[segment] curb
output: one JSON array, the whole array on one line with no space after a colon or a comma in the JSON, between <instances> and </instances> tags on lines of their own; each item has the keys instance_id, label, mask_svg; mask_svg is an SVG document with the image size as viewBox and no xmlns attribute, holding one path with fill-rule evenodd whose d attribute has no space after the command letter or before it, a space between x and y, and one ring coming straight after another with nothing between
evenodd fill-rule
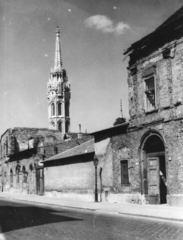
<instances>
[{"instance_id":1,"label":"curb","mask_svg":"<svg viewBox=\"0 0 183 240\"><path fill-rule=\"evenodd\" d=\"M0 196L0 199L5 200L16 202L21 202L31 204L35 204L49 206L59 207L69 209L74 209L78 210L89 211L103 214L108 215L122 215L130 217L135 217L148 218L152 220L159 219L157 220L170 221L183 223L183 219L171 218L162 217L158 216L146 215L135 213L129 213L114 211L109 212L104 209L99 209L85 208L74 206L58 205L60 204L54 203L50 203L40 202L28 200L23 199L9 198L5 196Z\"/></svg>"},{"instance_id":2,"label":"curb","mask_svg":"<svg viewBox=\"0 0 183 240\"><path fill-rule=\"evenodd\" d=\"M144 218L157 219L167 221L172 221L179 222L183 223L183 219L169 218L162 217L158 216L145 215L139 214L127 213L119 212L120 216L121 215L131 216Z\"/></svg>"}]
</instances>

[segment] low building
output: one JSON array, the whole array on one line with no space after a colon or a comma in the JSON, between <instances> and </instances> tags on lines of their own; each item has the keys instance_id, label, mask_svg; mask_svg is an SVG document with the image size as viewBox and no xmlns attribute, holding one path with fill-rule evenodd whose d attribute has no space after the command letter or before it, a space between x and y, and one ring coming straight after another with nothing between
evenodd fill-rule
<instances>
[{"instance_id":1,"label":"low building","mask_svg":"<svg viewBox=\"0 0 183 240\"><path fill-rule=\"evenodd\" d=\"M79 134L79 139L77 134L73 134L68 135L62 134L57 130L52 130L41 128L14 128L12 129L8 129L1 137L1 148L0 171L0 187L1 191L11 192L44 195L44 177L43 160L66 150L74 147L92 138L86 134Z\"/></svg>"},{"instance_id":2,"label":"low building","mask_svg":"<svg viewBox=\"0 0 183 240\"><path fill-rule=\"evenodd\" d=\"M45 196L63 197L93 201L94 197L95 179L95 170L93 161L94 159L94 140L92 139L84 143L68 150L58 154L50 158L48 158L43 161L44 165L45 177Z\"/></svg>"}]
</instances>

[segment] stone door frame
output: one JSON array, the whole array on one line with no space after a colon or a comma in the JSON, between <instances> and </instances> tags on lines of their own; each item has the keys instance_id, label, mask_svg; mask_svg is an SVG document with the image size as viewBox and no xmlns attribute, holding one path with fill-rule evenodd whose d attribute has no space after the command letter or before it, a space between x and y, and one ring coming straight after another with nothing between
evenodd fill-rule
<instances>
[{"instance_id":1,"label":"stone door frame","mask_svg":"<svg viewBox=\"0 0 183 240\"><path fill-rule=\"evenodd\" d=\"M148 187L147 189L148 183L148 171L147 164L148 166L147 159L149 157L159 157L160 155L164 155L165 157L165 164L166 178L168 174L167 167L167 157L166 150L165 141L162 135L157 130L153 129L149 129L149 130L145 132L141 139L140 145L139 148L140 169L141 188L141 195L145 195L144 196L147 202L149 200ZM145 145L148 139L153 136L157 136L162 142L164 147L164 151L160 152L151 153L147 154L145 150ZM167 188L167 196L168 194L168 186Z\"/></svg>"}]
</instances>

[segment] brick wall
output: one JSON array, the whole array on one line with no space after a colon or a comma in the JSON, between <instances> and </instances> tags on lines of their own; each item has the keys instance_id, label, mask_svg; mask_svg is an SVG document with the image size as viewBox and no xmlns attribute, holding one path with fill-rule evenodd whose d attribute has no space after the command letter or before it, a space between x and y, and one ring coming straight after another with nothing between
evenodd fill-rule
<instances>
[{"instance_id":1,"label":"brick wall","mask_svg":"<svg viewBox=\"0 0 183 240\"><path fill-rule=\"evenodd\" d=\"M164 58L161 49L155 52L146 58L139 61L136 65L137 70L135 73L131 70L129 70L128 80L129 96L130 119L132 124L138 124L144 121L149 120L145 113L145 100L144 102L145 94L144 80L143 76L145 70L146 72L150 66L154 65L155 71L156 91L157 107L156 107L159 111L155 118L165 117L164 115L172 114L172 111L175 111L174 107L179 99L183 99L183 85L182 81L183 73L182 63L183 59L183 46L182 39L178 41L176 46L174 50L174 57ZM179 106L179 115L183 113L183 108ZM168 109L165 111L163 110Z\"/></svg>"},{"instance_id":2,"label":"brick wall","mask_svg":"<svg viewBox=\"0 0 183 240\"><path fill-rule=\"evenodd\" d=\"M45 192L51 192L68 193L86 194L89 192L93 192L95 184L95 174L93 160L93 155L95 154L91 153L93 154L86 154L83 156L75 156L75 157L58 160L51 161L49 162L45 162Z\"/></svg>"}]
</instances>

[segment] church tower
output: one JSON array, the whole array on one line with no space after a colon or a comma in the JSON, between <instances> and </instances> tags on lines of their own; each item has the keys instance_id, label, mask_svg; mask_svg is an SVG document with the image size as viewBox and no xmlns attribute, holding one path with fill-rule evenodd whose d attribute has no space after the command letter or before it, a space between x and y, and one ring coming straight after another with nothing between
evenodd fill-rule
<instances>
[{"instance_id":1,"label":"church tower","mask_svg":"<svg viewBox=\"0 0 183 240\"><path fill-rule=\"evenodd\" d=\"M51 70L50 77L47 86L48 109L49 127L49 129L59 130L62 133L67 133L69 132L70 124L69 107L70 109L70 85L68 82L67 72L66 71L63 67L61 51L60 38L60 32L58 27L57 26L56 32L56 36L55 57L54 66Z\"/></svg>"}]
</instances>

